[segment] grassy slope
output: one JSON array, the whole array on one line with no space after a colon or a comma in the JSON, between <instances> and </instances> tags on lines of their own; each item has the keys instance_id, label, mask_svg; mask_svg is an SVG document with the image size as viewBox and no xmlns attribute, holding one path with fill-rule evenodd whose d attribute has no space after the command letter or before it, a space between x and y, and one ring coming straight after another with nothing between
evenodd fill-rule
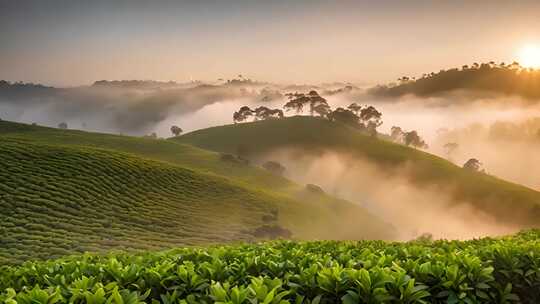
<instances>
[{"instance_id":1,"label":"grassy slope","mask_svg":"<svg viewBox=\"0 0 540 304\"><path fill-rule=\"evenodd\" d=\"M391 228L363 210L349 203L327 196L307 195L297 185L252 167L223 162L213 153L168 141L52 129L5 122L0 122L0 227L1 232L0 263L17 262L32 258L44 258L88 250L93 251L108 249L154 249L183 245L251 239L247 232L263 225L262 217L274 210L279 210L279 224L291 230L296 238L340 238L391 237Z\"/></svg>"},{"instance_id":2,"label":"grassy slope","mask_svg":"<svg viewBox=\"0 0 540 304\"><path fill-rule=\"evenodd\" d=\"M515 223L536 226L540 223L540 193L525 187L505 181L489 175L469 172L443 159L427 153L364 135L352 129L325 120L299 116L280 120L264 121L210 128L189 133L173 140L178 142L191 144L205 149L233 153L241 146L254 155L260 154L282 147L300 147L315 152L326 149L350 152L381 165L383 169L391 174L393 168L407 166L411 180L421 186L440 187L449 190L457 200L469 202L494 215L502 222Z\"/></svg>"}]
</instances>

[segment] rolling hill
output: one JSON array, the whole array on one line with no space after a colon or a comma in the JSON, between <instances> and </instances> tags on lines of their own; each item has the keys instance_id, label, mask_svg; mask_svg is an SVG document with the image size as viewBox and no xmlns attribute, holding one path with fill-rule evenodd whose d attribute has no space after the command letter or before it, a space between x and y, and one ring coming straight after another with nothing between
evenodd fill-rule
<instances>
[{"instance_id":1,"label":"rolling hill","mask_svg":"<svg viewBox=\"0 0 540 304\"><path fill-rule=\"evenodd\" d=\"M234 153L240 149L255 159L278 149L287 148L298 148L305 154L316 154L325 151L334 151L348 153L377 165L381 172L389 177L406 167L407 179L417 187L435 189L449 192L455 201L468 203L482 211L495 217L497 222L525 227L537 227L540 223L540 193L526 187L508 182L487 174L478 173L465 170L439 157L401 145L371 137L348 127L322 119L300 116L283 119L262 121L216 127L195 131L170 140L189 144L206 149L229 153Z\"/></svg>"},{"instance_id":2,"label":"rolling hill","mask_svg":"<svg viewBox=\"0 0 540 304\"><path fill-rule=\"evenodd\" d=\"M0 228L1 232L0 263L18 263L31 259L44 259L85 251L157 249L186 245L247 241L274 236L285 231L292 233L292 238L309 239L332 239L393 238L393 228L354 204L319 193L311 193L303 187L261 169L241 163L222 160L219 154L171 141L159 140L57 129L0 121Z\"/></svg>"}]
</instances>

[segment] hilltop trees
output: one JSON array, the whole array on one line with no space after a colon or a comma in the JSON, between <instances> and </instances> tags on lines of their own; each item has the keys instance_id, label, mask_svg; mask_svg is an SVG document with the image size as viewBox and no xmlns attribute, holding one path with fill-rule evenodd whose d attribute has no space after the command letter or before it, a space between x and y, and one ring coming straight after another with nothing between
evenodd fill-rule
<instances>
[{"instance_id":1,"label":"hilltop trees","mask_svg":"<svg viewBox=\"0 0 540 304\"><path fill-rule=\"evenodd\" d=\"M351 126L375 136L377 135L377 129L382 123L382 113L372 106L363 106L353 103L346 108L340 107L334 110L332 110L326 99L319 95L318 91L312 90L307 93L299 93L297 92L284 94L290 99L285 103L283 107L285 111L293 111L297 114L302 113L305 108L309 106L309 112L311 116L318 116L329 120L339 122ZM285 116L283 111L279 109L271 109L265 106L260 106L252 110L249 106L242 106L239 110L233 113L233 119L234 123L244 122L251 118L256 121L258 120L277 119L284 118Z\"/></svg>"},{"instance_id":2,"label":"hilltop trees","mask_svg":"<svg viewBox=\"0 0 540 304\"><path fill-rule=\"evenodd\" d=\"M62 122L58 124L58 128L61 129L68 129L68 126L66 122Z\"/></svg>"},{"instance_id":3,"label":"hilltop trees","mask_svg":"<svg viewBox=\"0 0 540 304\"><path fill-rule=\"evenodd\" d=\"M310 111L310 115L313 116L316 114L324 118L331 110L330 106L328 105L327 100L319 95L317 91L313 90L305 94L296 92L285 94L290 100L284 106L285 111L290 111L294 110L298 115L302 112L305 106L309 106Z\"/></svg>"},{"instance_id":4,"label":"hilltop trees","mask_svg":"<svg viewBox=\"0 0 540 304\"><path fill-rule=\"evenodd\" d=\"M335 110L328 114L327 117L330 121L338 122L354 127L358 127L359 117L350 110L339 107Z\"/></svg>"},{"instance_id":5,"label":"hilltop trees","mask_svg":"<svg viewBox=\"0 0 540 304\"><path fill-rule=\"evenodd\" d=\"M170 129L171 133L175 136L179 136L183 131L181 128L175 125L172 125Z\"/></svg>"},{"instance_id":6,"label":"hilltop trees","mask_svg":"<svg viewBox=\"0 0 540 304\"><path fill-rule=\"evenodd\" d=\"M253 111L256 120L276 119L285 117L284 116L284 114L282 110L278 109L271 109L267 107L263 106L260 106Z\"/></svg>"},{"instance_id":7,"label":"hilltop trees","mask_svg":"<svg viewBox=\"0 0 540 304\"><path fill-rule=\"evenodd\" d=\"M253 110L247 106L242 106L238 111L234 112L233 117L234 123L242 122L247 120L248 118L252 117L256 120L261 120L274 119L283 118L284 114L282 110L278 109L271 109L265 106L261 106Z\"/></svg>"},{"instance_id":8,"label":"hilltop trees","mask_svg":"<svg viewBox=\"0 0 540 304\"><path fill-rule=\"evenodd\" d=\"M303 110L304 106L308 104L309 103L309 99L305 94L299 93L289 93L285 95L289 98L289 101L282 107L287 111L294 111L298 114L300 114Z\"/></svg>"},{"instance_id":9,"label":"hilltop trees","mask_svg":"<svg viewBox=\"0 0 540 304\"><path fill-rule=\"evenodd\" d=\"M247 106L242 106L239 110L239 111L234 112L233 117L233 119L234 123L246 121L249 117L253 116L253 111Z\"/></svg>"}]
</instances>

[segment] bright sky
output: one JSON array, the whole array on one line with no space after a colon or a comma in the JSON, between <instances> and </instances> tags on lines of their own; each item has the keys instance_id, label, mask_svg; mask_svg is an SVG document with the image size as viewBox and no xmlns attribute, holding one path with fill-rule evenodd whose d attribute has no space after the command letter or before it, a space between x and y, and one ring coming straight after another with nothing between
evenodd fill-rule
<instances>
[{"instance_id":1,"label":"bright sky","mask_svg":"<svg viewBox=\"0 0 540 304\"><path fill-rule=\"evenodd\" d=\"M88 84L100 79L148 79L186 81L190 79L213 80L242 74L262 81L310 83L341 81L372 83L392 81L403 75L415 76L445 68L478 62L519 60L524 48L537 48L540 44L540 0L511 1L505 0L436 0L390 1L348 0L326 1L321 0L271 1L246 0L152 1L7 1L0 0L0 79L27 81L66 86Z\"/></svg>"}]
</instances>

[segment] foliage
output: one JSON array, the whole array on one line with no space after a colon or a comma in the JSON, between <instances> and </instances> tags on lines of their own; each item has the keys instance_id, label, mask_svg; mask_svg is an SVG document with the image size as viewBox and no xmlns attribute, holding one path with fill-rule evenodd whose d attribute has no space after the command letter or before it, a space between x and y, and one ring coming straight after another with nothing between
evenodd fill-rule
<instances>
[{"instance_id":1,"label":"foliage","mask_svg":"<svg viewBox=\"0 0 540 304\"><path fill-rule=\"evenodd\" d=\"M277 304L296 303L536 303L540 300L540 231L529 231L498 239L488 238L469 241L435 241L423 240L406 243L387 243L379 241L344 242L327 241L315 242L275 242L248 245L220 246L205 248L180 248L164 252L131 254L119 253L104 255L83 255L42 262L29 262L17 267L1 267L0 272L0 301L7 303L215 303L273 303Z\"/></svg>"},{"instance_id":2,"label":"foliage","mask_svg":"<svg viewBox=\"0 0 540 304\"><path fill-rule=\"evenodd\" d=\"M463 166L464 169L469 170L475 172L483 172L482 165L482 164L479 160L475 158L472 158L468 160Z\"/></svg>"},{"instance_id":3,"label":"foliage","mask_svg":"<svg viewBox=\"0 0 540 304\"><path fill-rule=\"evenodd\" d=\"M171 133L175 136L179 136L183 131L181 128L175 125L172 125L170 129Z\"/></svg>"}]
</instances>

